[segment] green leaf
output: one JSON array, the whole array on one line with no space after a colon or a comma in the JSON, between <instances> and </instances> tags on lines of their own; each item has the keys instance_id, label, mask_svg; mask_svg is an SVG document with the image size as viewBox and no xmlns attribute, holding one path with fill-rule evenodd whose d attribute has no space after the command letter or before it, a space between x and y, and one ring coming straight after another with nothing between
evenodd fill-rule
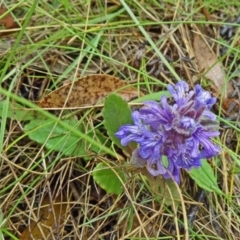
<instances>
[{"instance_id":1,"label":"green leaf","mask_svg":"<svg viewBox=\"0 0 240 240\"><path fill-rule=\"evenodd\" d=\"M24 121L29 120L33 120L40 117L39 113L36 112L32 110L25 108L19 104L15 103L10 103L7 101L0 101L0 116L2 116L5 108L6 103L7 104L9 104L9 106L6 113L7 117L15 120ZM38 117L37 115L38 113Z\"/></svg>"},{"instance_id":2,"label":"green leaf","mask_svg":"<svg viewBox=\"0 0 240 240\"><path fill-rule=\"evenodd\" d=\"M111 140L118 146L126 151L130 154L131 154L133 150L136 146L136 144L131 144L125 147L122 146L119 139L115 136L115 133L119 130L120 126L124 125L125 124L131 124L133 123L131 115L131 110L126 101L125 101L119 96L115 94L111 94L106 98L103 110L104 124L104 125Z\"/></svg>"},{"instance_id":3,"label":"green leaf","mask_svg":"<svg viewBox=\"0 0 240 240\"><path fill-rule=\"evenodd\" d=\"M133 103L141 103L145 101L151 100L155 100L158 101L162 98L161 97L165 95L166 97L170 97L171 96L169 92L167 91L161 91L157 92L151 93L142 97L140 97L130 102Z\"/></svg>"},{"instance_id":4,"label":"green leaf","mask_svg":"<svg viewBox=\"0 0 240 240\"><path fill-rule=\"evenodd\" d=\"M0 221L1 227L4 219L3 213L1 207L0 210Z\"/></svg>"},{"instance_id":5,"label":"green leaf","mask_svg":"<svg viewBox=\"0 0 240 240\"><path fill-rule=\"evenodd\" d=\"M208 160L202 160L202 166L198 168L194 168L189 171L189 174L192 179L195 180L196 184L200 187L210 192L215 192L220 194L224 194L223 193L218 186L216 176L215 178L211 165L206 161Z\"/></svg>"},{"instance_id":6,"label":"green leaf","mask_svg":"<svg viewBox=\"0 0 240 240\"><path fill-rule=\"evenodd\" d=\"M158 190L154 195L159 201L160 202L164 202L164 205L168 206L172 205L173 201L177 206L179 204L181 200L179 194L176 184L173 180L169 179L164 179L160 176L159 175L156 179L156 186L158 187L157 190Z\"/></svg>"},{"instance_id":7,"label":"green leaf","mask_svg":"<svg viewBox=\"0 0 240 240\"><path fill-rule=\"evenodd\" d=\"M144 176L143 181L145 185L153 195L156 201L160 203L164 203L165 207L166 206L172 205L173 201L177 206L181 201L181 197L180 197L177 185L173 180L169 179L164 179L161 175L154 177L146 170L145 170L141 173L144 173Z\"/></svg>"},{"instance_id":8,"label":"green leaf","mask_svg":"<svg viewBox=\"0 0 240 240\"><path fill-rule=\"evenodd\" d=\"M85 140L77 138L74 133L68 132L61 126L54 121L50 120L36 120L32 121L24 127L24 131L28 133L29 138L41 144L44 144L47 149L58 151L67 156L82 156L86 155L86 148L87 148ZM76 126L79 131L84 131L83 126L79 126L78 122L73 119L68 120L63 121L72 126ZM94 147L92 150L96 152L100 151L100 148ZM93 138L94 134L87 134Z\"/></svg>"},{"instance_id":9,"label":"green leaf","mask_svg":"<svg viewBox=\"0 0 240 240\"><path fill-rule=\"evenodd\" d=\"M102 188L108 193L113 193L119 195L122 193L123 189L123 183L127 182L126 181L124 174L120 169L116 169L115 167L114 171L110 166L106 164L101 162L95 167L93 172L92 175L94 179L98 184L101 188Z\"/></svg>"}]
</instances>

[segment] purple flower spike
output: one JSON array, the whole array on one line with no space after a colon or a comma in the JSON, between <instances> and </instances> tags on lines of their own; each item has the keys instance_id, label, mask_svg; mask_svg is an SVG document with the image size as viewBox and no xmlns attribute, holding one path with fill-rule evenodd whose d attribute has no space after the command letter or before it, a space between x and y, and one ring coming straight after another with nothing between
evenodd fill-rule
<instances>
[{"instance_id":1,"label":"purple flower spike","mask_svg":"<svg viewBox=\"0 0 240 240\"><path fill-rule=\"evenodd\" d=\"M180 81L173 86L168 84L168 89L170 93L175 101L171 106L164 95L159 102L153 101L147 101L141 109L132 113L133 125L128 124L121 127L115 135L120 139L123 146L127 145L132 141L138 143L138 147L133 153L131 161L136 167L141 167L146 166L150 174L154 176L161 175L167 179L174 179L178 184L180 181L180 171L182 168L187 170L201 166L201 159L215 156L219 153L221 149L211 141L211 138L219 135L218 128L219 124L216 120L216 115L209 110L217 100L207 91L203 90L200 85L196 85L193 91L189 91L188 83Z\"/></svg>"}]
</instances>

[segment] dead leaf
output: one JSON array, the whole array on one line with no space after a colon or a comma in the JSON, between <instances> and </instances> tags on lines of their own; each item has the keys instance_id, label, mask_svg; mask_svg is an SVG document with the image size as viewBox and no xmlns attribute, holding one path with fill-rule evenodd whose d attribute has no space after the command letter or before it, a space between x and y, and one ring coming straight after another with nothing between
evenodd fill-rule
<instances>
[{"instance_id":1,"label":"dead leaf","mask_svg":"<svg viewBox=\"0 0 240 240\"><path fill-rule=\"evenodd\" d=\"M18 23L16 23L10 13L6 14L5 16L1 18L1 16L8 10L4 9L6 8L0 7L0 25L4 26L6 30L7 29L17 28L19 27ZM0 36L4 36L9 34L13 32L9 31L7 32L0 32Z\"/></svg>"},{"instance_id":2,"label":"dead leaf","mask_svg":"<svg viewBox=\"0 0 240 240\"><path fill-rule=\"evenodd\" d=\"M84 77L74 82L69 83L57 89L46 96L39 102L39 106L43 108L60 108L64 107L70 108L86 106L91 106L95 105L105 98L109 94L113 92L117 92L124 100L128 101L141 95L137 89L129 85L124 81L114 76L97 74Z\"/></svg>"},{"instance_id":3,"label":"dead leaf","mask_svg":"<svg viewBox=\"0 0 240 240\"><path fill-rule=\"evenodd\" d=\"M208 21L214 21L212 22L217 21L215 17L210 14L208 10L205 6L202 6L201 11L201 13L206 17L204 18Z\"/></svg>"},{"instance_id":4,"label":"dead leaf","mask_svg":"<svg viewBox=\"0 0 240 240\"><path fill-rule=\"evenodd\" d=\"M225 86L225 75L222 64L218 61L216 54L212 51L204 40L202 36L198 34L194 34L193 48L194 48L195 55L199 68L200 71L205 73L204 75L207 79L211 80L214 85L216 90L218 94L223 94L224 100L233 90L231 84L227 84L227 86ZM223 90L226 89L226 91Z\"/></svg>"},{"instance_id":5,"label":"dead leaf","mask_svg":"<svg viewBox=\"0 0 240 240\"><path fill-rule=\"evenodd\" d=\"M20 240L28 240L49 239L57 239L56 235L57 236L59 236L61 231L62 230L64 221L66 217L67 209L67 204L63 204L61 199L57 198L53 203L50 202L49 197L48 197L43 200L43 201L38 209L34 211L35 215L39 218L37 222L32 220L30 222L30 226L27 226L25 230L22 233L19 239Z\"/></svg>"}]
</instances>

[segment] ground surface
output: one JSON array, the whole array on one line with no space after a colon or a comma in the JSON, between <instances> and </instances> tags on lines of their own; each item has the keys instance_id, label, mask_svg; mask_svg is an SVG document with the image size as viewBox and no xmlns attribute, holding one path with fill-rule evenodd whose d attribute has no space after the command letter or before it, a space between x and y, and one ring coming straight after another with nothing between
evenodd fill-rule
<instances>
[{"instance_id":1,"label":"ground surface","mask_svg":"<svg viewBox=\"0 0 240 240\"><path fill-rule=\"evenodd\" d=\"M67 0L63 1L26 1L5 1L0 10L2 27L0 32L1 96L1 128L0 137L1 147L0 170L0 239L193 239L240 239L239 200L239 143L240 53L239 1L186 1L114 1L93 0L87 1ZM198 82L218 98L214 111L219 117L221 134L218 140L222 147L221 154L210 162L219 187L223 193L203 191L186 172L182 172L180 187L174 186L169 190L164 180L158 179L146 180L144 172L124 165L130 156L111 143L103 123L101 98L122 87L131 85L130 90L119 92L126 100L166 90L166 84L173 83L182 78L192 87ZM120 194L108 193L93 180L93 173L99 163L111 163L115 170L123 169L126 180ZM36 108L39 100L42 109L60 107L56 104L64 102L68 97L77 109L63 111L46 109L46 113ZM99 79L98 75L86 81L80 81L75 85L71 85L72 81L92 74L103 74L104 85L93 84ZM42 100L49 93L65 85L69 86ZM68 127L58 125L56 130L57 119L62 119ZM139 103L129 105L138 109ZM65 106L74 107L70 104Z\"/></svg>"}]
</instances>

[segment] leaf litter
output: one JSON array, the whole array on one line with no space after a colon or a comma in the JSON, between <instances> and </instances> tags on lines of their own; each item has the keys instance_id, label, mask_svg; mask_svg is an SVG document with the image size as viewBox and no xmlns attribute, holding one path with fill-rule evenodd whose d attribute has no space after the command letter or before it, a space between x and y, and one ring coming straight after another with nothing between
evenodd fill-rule
<instances>
[{"instance_id":1,"label":"leaf litter","mask_svg":"<svg viewBox=\"0 0 240 240\"><path fill-rule=\"evenodd\" d=\"M24 230L19 238L19 240L40 239L53 239L58 236L59 236L64 226L63 224L65 220L68 213L68 207L69 209L68 203L63 203L63 199L59 197L53 200L48 196L46 197L45 197L41 203L34 212L36 217L36 220L30 219L30 224Z\"/></svg>"},{"instance_id":2,"label":"leaf litter","mask_svg":"<svg viewBox=\"0 0 240 240\"><path fill-rule=\"evenodd\" d=\"M193 45L194 51L195 53L195 57L197 61L200 72L204 72L203 76L212 82L214 86L216 93L222 95L225 99L233 90L231 84L232 83L226 83L225 78L225 73L222 65L217 56L214 52L209 46L206 42L207 41L204 37L197 33L194 34Z\"/></svg>"},{"instance_id":3,"label":"leaf litter","mask_svg":"<svg viewBox=\"0 0 240 240\"><path fill-rule=\"evenodd\" d=\"M1 24L6 30L10 29L17 28L19 27L18 23L16 23L14 19L10 13L7 13L6 15L7 9L3 7L0 7L0 26ZM5 31L2 29L1 28L0 37L11 34L14 31ZM2 17L1 16L5 15L6 16Z\"/></svg>"},{"instance_id":4,"label":"leaf litter","mask_svg":"<svg viewBox=\"0 0 240 240\"><path fill-rule=\"evenodd\" d=\"M90 107L100 103L109 93L117 92L124 100L129 101L132 99L137 97L142 94L136 88L131 86L124 81L116 77L108 75L97 74L95 75L90 75L73 82L71 82L57 89L46 96L39 102L39 106L43 108L64 108L62 107L70 108L88 106Z\"/></svg>"}]
</instances>

